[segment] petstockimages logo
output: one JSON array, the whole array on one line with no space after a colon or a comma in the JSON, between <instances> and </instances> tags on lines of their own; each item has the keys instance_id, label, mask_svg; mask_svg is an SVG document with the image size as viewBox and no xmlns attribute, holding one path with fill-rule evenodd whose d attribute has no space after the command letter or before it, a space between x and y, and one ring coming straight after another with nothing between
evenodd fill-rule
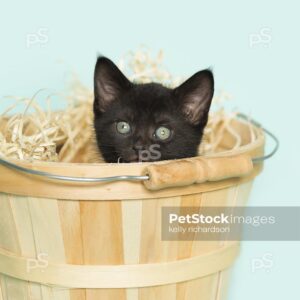
<instances>
[{"instance_id":1,"label":"petstockimages logo","mask_svg":"<svg viewBox=\"0 0 300 300\"><path fill-rule=\"evenodd\" d=\"M300 241L300 207L205 207L201 208L197 207L162 207L162 240L212 240L221 241L258 240L265 241L269 240L276 241Z\"/></svg>"},{"instance_id":2,"label":"petstockimages logo","mask_svg":"<svg viewBox=\"0 0 300 300\"><path fill-rule=\"evenodd\" d=\"M190 224L246 224L254 226L260 226L266 224L275 224L275 216L245 216L229 214L225 215L224 213L219 214L221 215L217 215L211 216L213 215L194 214L190 215L188 214L184 216L183 215L171 214L169 216L169 220L170 224L174 223L175 221L181 224L187 223Z\"/></svg>"}]
</instances>

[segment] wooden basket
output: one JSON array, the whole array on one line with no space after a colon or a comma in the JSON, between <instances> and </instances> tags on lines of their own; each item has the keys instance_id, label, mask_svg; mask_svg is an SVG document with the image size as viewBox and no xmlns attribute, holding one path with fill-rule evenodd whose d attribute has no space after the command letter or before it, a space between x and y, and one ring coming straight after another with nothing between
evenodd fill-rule
<instances>
[{"instance_id":1,"label":"wooden basket","mask_svg":"<svg viewBox=\"0 0 300 300\"><path fill-rule=\"evenodd\" d=\"M216 156L202 157L166 162L134 164L91 164L28 162L16 162L19 166L66 176L94 177L149 174L151 179L144 183L123 181L100 183L67 183L26 174L0 164L0 300L40 299L45 300L185 300L216 300L225 299L229 273L229 269L238 253L238 242L209 241L161 241L161 209L165 206L193 206L199 208L209 206L242 206L246 204L254 177L262 170L262 164L252 165L251 157L263 155L264 135L259 128L253 127L256 137L255 142L251 142L249 131L249 124L236 120L233 125L242 138L242 146L237 149L225 151ZM232 149L233 141L229 135L224 137L222 144L225 149Z\"/></svg>"}]
</instances>

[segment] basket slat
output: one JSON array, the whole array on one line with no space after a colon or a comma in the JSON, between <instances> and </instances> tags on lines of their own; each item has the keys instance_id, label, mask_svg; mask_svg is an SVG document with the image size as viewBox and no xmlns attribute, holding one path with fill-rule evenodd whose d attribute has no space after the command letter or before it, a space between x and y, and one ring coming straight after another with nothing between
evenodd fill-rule
<instances>
[{"instance_id":1,"label":"basket slat","mask_svg":"<svg viewBox=\"0 0 300 300\"><path fill-rule=\"evenodd\" d=\"M37 255L45 255L47 260L65 263L66 259L65 256L64 243L60 225L60 219L58 207L58 202L52 199L39 199L28 197L28 202L32 225L35 246ZM59 300L70 300L70 295L68 290L62 290L58 288L54 288L45 286L42 286L42 297L48 300L53 298Z\"/></svg>"},{"instance_id":2,"label":"basket slat","mask_svg":"<svg viewBox=\"0 0 300 300\"><path fill-rule=\"evenodd\" d=\"M227 292L227 287L229 272L228 274L227 270L222 270L224 271L218 272L218 278L216 292L216 300L220 300L228 298L227 297L226 290ZM225 202L221 204L224 206L236 206L238 201L240 187L237 185L229 189L228 188L228 193L226 198L225 196ZM226 245L234 243L231 241L227 241L223 242L224 241L220 242L220 245Z\"/></svg>"},{"instance_id":3,"label":"basket slat","mask_svg":"<svg viewBox=\"0 0 300 300\"><path fill-rule=\"evenodd\" d=\"M231 270L229 269L225 270L223 270L218 278L217 288L216 291L216 295L214 300L223 300L227 299L227 297L229 282L230 274Z\"/></svg>"},{"instance_id":4,"label":"basket slat","mask_svg":"<svg viewBox=\"0 0 300 300\"><path fill-rule=\"evenodd\" d=\"M61 228L65 247L66 262L70 264L84 264L82 240L81 218L80 211L80 202L76 201L69 201L59 200L58 204L60 219ZM86 300L85 290L81 289L74 290L70 290L70 300Z\"/></svg>"},{"instance_id":5,"label":"basket slat","mask_svg":"<svg viewBox=\"0 0 300 300\"><path fill-rule=\"evenodd\" d=\"M37 257L37 255L35 247L35 243L33 235L32 224L30 216L29 208L28 203L28 197L10 197L11 208L14 216L15 224L17 229L20 246L22 255L29 257ZM31 283L27 283L28 294L29 300L31 296L33 299L37 299L41 298L41 287L39 284Z\"/></svg>"},{"instance_id":6,"label":"basket slat","mask_svg":"<svg viewBox=\"0 0 300 300\"><path fill-rule=\"evenodd\" d=\"M11 196L3 194L1 198L0 205L0 237L1 235L0 243L0 247L21 255L22 255L20 245L18 238L18 230L15 221L15 217L12 210L11 201ZM27 283L7 276L2 276L2 286L4 293L13 299L20 300L25 298L23 297L28 297L27 290Z\"/></svg>"},{"instance_id":7,"label":"basket slat","mask_svg":"<svg viewBox=\"0 0 300 300\"><path fill-rule=\"evenodd\" d=\"M132 201L122 201L122 218L123 238L124 260L125 264L139 264L139 259L141 239L142 206L142 200L134 200ZM139 293L137 288L133 288L131 289L126 289L126 300L138 300L138 293Z\"/></svg>"},{"instance_id":8,"label":"basket slat","mask_svg":"<svg viewBox=\"0 0 300 300\"><path fill-rule=\"evenodd\" d=\"M182 259L192 257L193 247L195 243L194 240L196 234L194 233L190 233L190 241L178 242L178 252L177 259ZM190 297L194 297L193 296L189 294L195 294L194 292L190 293L191 290L194 291L194 286L193 286L196 280L195 280L187 282L179 283L178 282L176 289L176 299L190 299ZM203 194L198 194L196 195L182 196L181 199L181 206L192 207L196 207L200 208Z\"/></svg>"},{"instance_id":9,"label":"basket slat","mask_svg":"<svg viewBox=\"0 0 300 300\"><path fill-rule=\"evenodd\" d=\"M220 272L207 277L204 281L202 278L182 284L185 288L186 292L185 297L188 299L193 298L197 290L199 294L200 293L203 300L207 300L214 299L211 297L214 297L211 292L207 292L208 289L210 291L218 289L219 282ZM228 199L233 198L235 191L235 187L217 191L212 193L203 193L202 196L199 212L201 211L201 207L206 207L208 206L213 207L224 206L228 203ZM221 243L218 241L196 241L195 243L194 241L191 256L201 255L216 249L220 247ZM177 298L180 299L185 299L183 298ZM210 289L207 288L210 287Z\"/></svg>"},{"instance_id":10,"label":"basket slat","mask_svg":"<svg viewBox=\"0 0 300 300\"><path fill-rule=\"evenodd\" d=\"M86 201L80 203L82 232L84 260L85 264L98 265L103 265L110 264L112 265L124 263L123 252L123 236L120 224L122 224L122 220L121 203L109 201L95 203ZM126 294L124 289L91 289L86 291L86 300L99 299L116 299L125 300Z\"/></svg>"},{"instance_id":11,"label":"basket slat","mask_svg":"<svg viewBox=\"0 0 300 300\"><path fill-rule=\"evenodd\" d=\"M245 206L249 198L250 190L251 192L253 182L247 182L236 187L235 196L236 197L229 198L229 200L228 205L235 206ZM225 299L228 291L229 282L230 274L230 270L224 270L220 275L218 285L217 295L216 300L220 300ZM230 201L231 198L234 201ZM229 242L225 242L226 245Z\"/></svg>"},{"instance_id":12,"label":"basket slat","mask_svg":"<svg viewBox=\"0 0 300 300\"><path fill-rule=\"evenodd\" d=\"M3 300L4 298L2 288L2 277L0 273L0 300Z\"/></svg>"},{"instance_id":13,"label":"basket slat","mask_svg":"<svg viewBox=\"0 0 300 300\"><path fill-rule=\"evenodd\" d=\"M177 248L176 246L177 242L165 242L161 240L161 212L162 206L178 206L180 203L180 197L175 197L171 198L164 198L162 202L158 199L154 199L143 202L142 225L141 227L142 235L140 253L140 263L156 263L176 260L177 256ZM139 292L139 300L162 299L175 299L176 295L176 283L162 286L145 288L141 288Z\"/></svg>"}]
</instances>

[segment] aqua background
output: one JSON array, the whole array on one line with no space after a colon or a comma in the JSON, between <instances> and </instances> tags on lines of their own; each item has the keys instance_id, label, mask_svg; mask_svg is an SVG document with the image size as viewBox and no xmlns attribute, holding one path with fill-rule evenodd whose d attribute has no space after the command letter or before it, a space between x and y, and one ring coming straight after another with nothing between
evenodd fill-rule
<instances>
[{"instance_id":1,"label":"aqua background","mask_svg":"<svg viewBox=\"0 0 300 300\"><path fill-rule=\"evenodd\" d=\"M31 96L39 89L45 87L56 90L62 90L67 74L72 70L76 70L85 84L92 86L92 76L96 55L100 52L116 60L128 50L135 49L141 44L147 45L155 51L163 48L166 57L165 62L170 71L180 75L188 75L200 69L211 66L215 73L217 89L224 89L234 96L233 103L241 111L249 113L277 135L282 143L278 155L266 163L264 172L256 181L249 205L270 206L299 205L299 169L300 165L299 152L299 120L300 112L299 81L300 59L299 16L300 6L298 1L202 1L198 0L180 1L136 1L83 1L79 4L74 1L56 1L1 1L0 9L0 96L11 95ZM242 247L242 251L234 270L229 293L229 300L275 299L300 299L299 288L300 244L295 242L245 242ZM27 45L28 34L38 34L39 30L43 35L39 43ZM264 267L252 271L252 263L257 259L265 263ZM259 43L251 44L254 34L256 39L258 33L261 39ZM0 102L0 110L4 106Z\"/></svg>"}]
</instances>

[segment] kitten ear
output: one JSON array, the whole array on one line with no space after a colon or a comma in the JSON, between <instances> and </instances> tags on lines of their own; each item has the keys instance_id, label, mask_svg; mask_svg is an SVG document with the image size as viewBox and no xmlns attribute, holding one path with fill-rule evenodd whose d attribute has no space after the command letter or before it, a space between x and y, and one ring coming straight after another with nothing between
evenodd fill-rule
<instances>
[{"instance_id":1,"label":"kitten ear","mask_svg":"<svg viewBox=\"0 0 300 300\"><path fill-rule=\"evenodd\" d=\"M214 91L214 80L212 72L209 70L205 70L198 72L191 77L174 90L174 94L178 101L181 110L185 117L191 124L196 125L200 125L205 126L207 122L210 107Z\"/></svg>"},{"instance_id":2,"label":"kitten ear","mask_svg":"<svg viewBox=\"0 0 300 300\"><path fill-rule=\"evenodd\" d=\"M94 89L95 99L94 106L96 111L100 112L104 112L111 103L119 98L120 95L131 87L131 83L112 61L106 57L100 56L97 60L95 68L94 77Z\"/></svg>"}]
</instances>

